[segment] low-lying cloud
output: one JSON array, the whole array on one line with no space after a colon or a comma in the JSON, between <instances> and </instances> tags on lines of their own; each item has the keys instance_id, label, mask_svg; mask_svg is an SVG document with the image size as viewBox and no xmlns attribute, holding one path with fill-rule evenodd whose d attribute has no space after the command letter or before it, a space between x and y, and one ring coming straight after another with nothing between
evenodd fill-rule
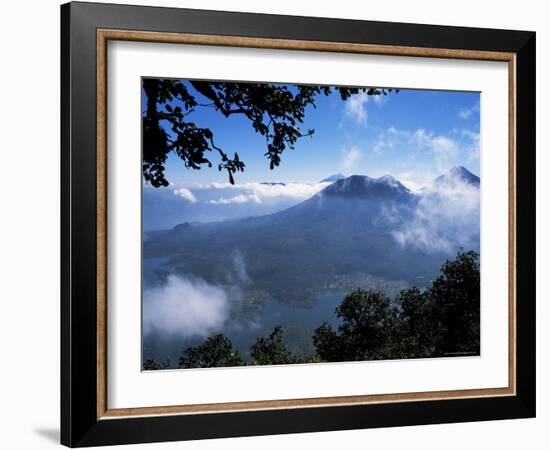
<instances>
[{"instance_id":1,"label":"low-lying cloud","mask_svg":"<svg viewBox=\"0 0 550 450\"><path fill-rule=\"evenodd\" d=\"M205 338L217 329L223 326L224 322L228 319L230 307L228 295L222 288L209 284L205 280L185 278L174 274L169 275L165 284L144 291L143 308L143 318L144 334L148 335L154 332L186 338L197 337Z\"/></svg>"},{"instance_id":2,"label":"low-lying cloud","mask_svg":"<svg viewBox=\"0 0 550 450\"><path fill-rule=\"evenodd\" d=\"M300 201L312 197L331 183L269 183L250 182L234 185L222 183L212 183L205 186L201 186L202 189L214 189L225 190L226 193L235 192L236 195L228 195L207 201L208 204L219 205L235 204L254 203L260 204L272 200L293 200Z\"/></svg>"},{"instance_id":3,"label":"low-lying cloud","mask_svg":"<svg viewBox=\"0 0 550 450\"><path fill-rule=\"evenodd\" d=\"M207 201L208 204L219 205L238 204L242 204L251 202L258 203L262 203L262 199L258 195L254 194L240 194L235 196L216 199L214 199Z\"/></svg>"},{"instance_id":4,"label":"low-lying cloud","mask_svg":"<svg viewBox=\"0 0 550 450\"><path fill-rule=\"evenodd\" d=\"M197 200L194 194L188 189L184 187L179 188L174 190L174 194L191 203L195 203L198 201Z\"/></svg>"},{"instance_id":5,"label":"low-lying cloud","mask_svg":"<svg viewBox=\"0 0 550 450\"><path fill-rule=\"evenodd\" d=\"M479 187L466 182L458 178L451 178L444 183L438 184L434 183L420 192L418 204L411 220L407 221L392 232L393 237L401 246L410 246L429 253L438 252L453 253L459 246L467 249L474 248L479 248L480 226L480 194Z\"/></svg>"},{"instance_id":6,"label":"low-lying cloud","mask_svg":"<svg viewBox=\"0 0 550 450\"><path fill-rule=\"evenodd\" d=\"M234 276L231 276L230 281L235 284L242 285L247 285L251 283L251 280L247 270L244 254L239 250L234 250L231 255L231 259L233 271Z\"/></svg>"}]
</instances>

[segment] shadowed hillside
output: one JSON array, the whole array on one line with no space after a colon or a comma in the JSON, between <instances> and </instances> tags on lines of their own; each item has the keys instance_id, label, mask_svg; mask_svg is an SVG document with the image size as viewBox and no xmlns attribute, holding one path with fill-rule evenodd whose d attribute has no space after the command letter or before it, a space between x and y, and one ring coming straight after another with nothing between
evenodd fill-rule
<instances>
[{"instance_id":1,"label":"shadowed hillside","mask_svg":"<svg viewBox=\"0 0 550 450\"><path fill-rule=\"evenodd\" d=\"M274 214L231 221L200 224L181 224L168 231L156 233L144 245L144 258L166 257L165 271L200 278L217 285L238 285L249 292L254 291L286 303L305 305L314 301L319 293L336 289L343 290L359 287L372 287L373 280L399 281L408 284L427 285L437 273L442 261L459 248L428 249L406 241L404 232L417 225L419 208L436 194L443 195L433 190L451 183L460 183L478 192L479 178L460 166L437 178L428 193L413 193L396 179L388 175L377 179L358 175L339 179L314 196L292 207ZM479 249L478 231L476 245L469 247Z\"/></svg>"}]
</instances>

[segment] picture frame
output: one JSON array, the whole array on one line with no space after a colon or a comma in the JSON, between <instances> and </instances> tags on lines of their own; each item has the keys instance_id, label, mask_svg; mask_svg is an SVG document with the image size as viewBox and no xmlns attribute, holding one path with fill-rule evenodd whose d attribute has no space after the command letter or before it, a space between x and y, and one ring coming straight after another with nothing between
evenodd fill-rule
<instances>
[{"instance_id":1,"label":"picture frame","mask_svg":"<svg viewBox=\"0 0 550 450\"><path fill-rule=\"evenodd\" d=\"M73 447L323 431L534 417L536 409L535 386L535 36L532 32L335 19L72 2L61 6L61 275L61 444ZM111 41L123 41L265 49L335 53L466 60L499 61L507 64L509 73L508 150L504 157L508 158L508 253L509 258L508 311L508 386L498 388L311 398L163 406L151 405L143 408L111 409L107 400L107 345L108 337L107 278L107 152L109 129L107 115L107 44Z\"/></svg>"}]
</instances>

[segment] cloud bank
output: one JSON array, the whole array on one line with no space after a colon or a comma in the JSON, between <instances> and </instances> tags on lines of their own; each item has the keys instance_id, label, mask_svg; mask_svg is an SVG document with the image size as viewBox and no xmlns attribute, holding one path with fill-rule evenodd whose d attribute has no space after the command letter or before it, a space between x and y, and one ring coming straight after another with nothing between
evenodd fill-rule
<instances>
[{"instance_id":1,"label":"cloud bank","mask_svg":"<svg viewBox=\"0 0 550 450\"><path fill-rule=\"evenodd\" d=\"M146 290L143 294L143 320L144 334L148 335L154 332L186 338L197 337L207 337L213 331L220 328L229 317L229 300L227 294L219 287L212 285L200 279L187 279L177 275L171 274L164 285Z\"/></svg>"},{"instance_id":2,"label":"cloud bank","mask_svg":"<svg viewBox=\"0 0 550 450\"><path fill-rule=\"evenodd\" d=\"M392 232L394 238L401 246L410 246L429 253L438 252L452 253L456 251L457 247L470 248L479 248L480 229L480 194L479 187L466 182L457 177L450 177L442 183L434 183L420 192L418 204L412 218L401 225Z\"/></svg>"},{"instance_id":3,"label":"cloud bank","mask_svg":"<svg viewBox=\"0 0 550 450\"><path fill-rule=\"evenodd\" d=\"M188 189L184 187L183 187L176 189L172 192L176 195L189 202L190 203L194 203L198 202L194 194Z\"/></svg>"},{"instance_id":4,"label":"cloud bank","mask_svg":"<svg viewBox=\"0 0 550 450\"><path fill-rule=\"evenodd\" d=\"M204 189L214 189L225 190L228 192L233 192L237 191L236 195L225 196L209 200L205 203L216 205L255 203L260 204L270 200L293 200L300 201L309 198L317 193L331 183L266 183L250 182L234 185L227 183L213 183L201 186Z\"/></svg>"}]
</instances>

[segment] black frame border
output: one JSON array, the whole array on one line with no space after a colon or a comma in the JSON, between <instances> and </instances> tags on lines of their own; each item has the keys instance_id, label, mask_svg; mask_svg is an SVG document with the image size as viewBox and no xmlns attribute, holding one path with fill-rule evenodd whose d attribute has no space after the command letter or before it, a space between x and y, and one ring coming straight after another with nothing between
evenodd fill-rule
<instances>
[{"instance_id":1,"label":"black frame border","mask_svg":"<svg viewBox=\"0 0 550 450\"><path fill-rule=\"evenodd\" d=\"M536 36L533 32L258 14L73 2L61 5L61 444L73 447L339 430L534 417L536 409L535 386L535 114L536 109L535 54ZM516 396L511 396L287 409L104 419L97 420L97 297L96 156L96 29L112 29L318 41L505 52L516 53L516 350Z\"/></svg>"}]
</instances>

